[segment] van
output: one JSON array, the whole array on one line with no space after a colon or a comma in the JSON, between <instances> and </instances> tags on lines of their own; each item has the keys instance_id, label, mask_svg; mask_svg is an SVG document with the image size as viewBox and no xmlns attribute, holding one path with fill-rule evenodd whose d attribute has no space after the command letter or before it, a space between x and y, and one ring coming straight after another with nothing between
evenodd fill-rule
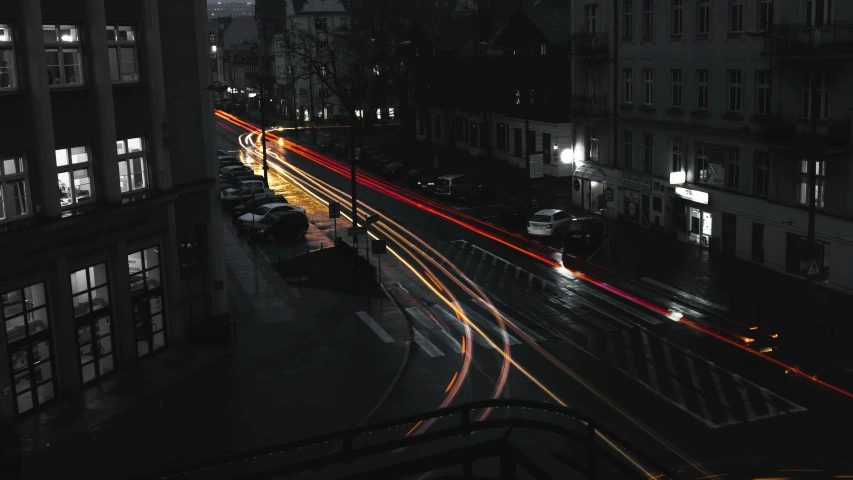
<instances>
[{"instance_id":1,"label":"van","mask_svg":"<svg viewBox=\"0 0 853 480\"><path fill-rule=\"evenodd\" d=\"M461 174L452 174L438 177L435 182L434 192L439 195L451 195L453 187L468 181L468 176Z\"/></svg>"}]
</instances>

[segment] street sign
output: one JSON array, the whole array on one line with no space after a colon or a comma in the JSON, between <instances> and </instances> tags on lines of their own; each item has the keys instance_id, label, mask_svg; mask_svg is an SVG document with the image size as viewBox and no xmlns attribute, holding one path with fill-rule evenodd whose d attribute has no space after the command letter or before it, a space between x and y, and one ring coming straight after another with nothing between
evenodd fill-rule
<instances>
[{"instance_id":1,"label":"street sign","mask_svg":"<svg viewBox=\"0 0 853 480\"><path fill-rule=\"evenodd\" d=\"M815 276L820 274L821 273L820 269L816 260L813 260L810 265L807 271L807 275L810 276Z\"/></svg>"},{"instance_id":2,"label":"street sign","mask_svg":"<svg viewBox=\"0 0 853 480\"><path fill-rule=\"evenodd\" d=\"M376 214L375 215L368 217L364 220L364 224L366 225L370 225L379 221L379 216L380 215Z\"/></svg>"},{"instance_id":3,"label":"street sign","mask_svg":"<svg viewBox=\"0 0 853 480\"><path fill-rule=\"evenodd\" d=\"M372 253L377 255L386 253L387 249L386 240L376 239L372 241Z\"/></svg>"},{"instance_id":4,"label":"street sign","mask_svg":"<svg viewBox=\"0 0 853 480\"><path fill-rule=\"evenodd\" d=\"M365 234L366 232L365 228L361 227L355 227L353 228L349 228L348 230L348 234L349 236L353 236L361 234Z\"/></svg>"},{"instance_id":5,"label":"street sign","mask_svg":"<svg viewBox=\"0 0 853 480\"><path fill-rule=\"evenodd\" d=\"M544 176L544 165L543 154L539 153L540 154L530 154L530 179L541 178Z\"/></svg>"},{"instance_id":6,"label":"street sign","mask_svg":"<svg viewBox=\"0 0 853 480\"><path fill-rule=\"evenodd\" d=\"M330 202L328 208L329 206L329 218L331 219L335 219L340 218L341 214L340 213L340 203L338 202Z\"/></svg>"},{"instance_id":7,"label":"street sign","mask_svg":"<svg viewBox=\"0 0 853 480\"><path fill-rule=\"evenodd\" d=\"M613 200L613 188L609 187L605 189L605 198L608 203L611 203Z\"/></svg>"}]
</instances>

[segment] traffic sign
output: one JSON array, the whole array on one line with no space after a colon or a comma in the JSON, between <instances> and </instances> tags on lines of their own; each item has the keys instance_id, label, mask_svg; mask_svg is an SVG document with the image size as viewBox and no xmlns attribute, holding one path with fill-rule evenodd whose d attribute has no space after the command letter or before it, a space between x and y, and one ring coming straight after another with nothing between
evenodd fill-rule
<instances>
[{"instance_id":1,"label":"traffic sign","mask_svg":"<svg viewBox=\"0 0 853 480\"><path fill-rule=\"evenodd\" d=\"M605 195L606 201L611 202L613 201L613 189L609 187L605 189Z\"/></svg>"},{"instance_id":2,"label":"traffic sign","mask_svg":"<svg viewBox=\"0 0 853 480\"><path fill-rule=\"evenodd\" d=\"M379 221L379 216L380 215L376 214L365 219L364 222L365 225L370 225Z\"/></svg>"},{"instance_id":3,"label":"traffic sign","mask_svg":"<svg viewBox=\"0 0 853 480\"><path fill-rule=\"evenodd\" d=\"M340 203L338 202L330 202L328 208L329 206L329 218L331 219L335 219L340 218L341 214L340 213Z\"/></svg>"},{"instance_id":4,"label":"traffic sign","mask_svg":"<svg viewBox=\"0 0 853 480\"><path fill-rule=\"evenodd\" d=\"M387 250L386 240L377 239L373 239L372 242L372 254L385 254Z\"/></svg>"},{"instance_id":5,"label":"traffic sign","mask_svg":"<svg viewBox=\"0 0 853 480\"><path fill-rule=\"evenodd\" d=\"M354 227L348 229L348 234L349 236L353 236L366 233L366 229L362 227Z\"/></svg>"},{"instance_id":6,"label":"traffic sign","mask_svg":"<svg viewBox=\"0 0 853 480\"><path fill-rule=\"evenodd\" d=\"M614 206L614 202L612 201L607 201L607 208L613 208Z\"/></svg>"},{"instance_id":7,"label":"traffic sign","mask_svg":"<svg viewBox=\"0 0 853 480\"><path fill-rule=\"evenodd\" d=\"M807 273L808 276L815 276L821 274L820 269L816 260L813 260L810 265L808 270Z\"/></svg>"}]
</instances>

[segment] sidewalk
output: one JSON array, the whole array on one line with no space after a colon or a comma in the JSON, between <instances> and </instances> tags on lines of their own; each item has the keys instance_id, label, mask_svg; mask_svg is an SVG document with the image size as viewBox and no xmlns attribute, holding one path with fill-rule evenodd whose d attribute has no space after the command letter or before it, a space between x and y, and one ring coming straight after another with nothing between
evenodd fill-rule
<instances>
[{"instance_id":1,"label":"sidewalk","mask_svg":"<svg viewBox=\"0 0 853 480\"><path fill-rule=\"evenodd\" d=\"M227 227L223 229L233 316L237 321L236 336L229 352L194 346L172 348L146 362L139 369L118 375L87 392L78 402L58 405L19 423L19 432L26 440L23 478L55 478L75 472L85 472L88 478L116 478L229 453L362 425L386 398L408 357L408 321L390 300L367 314L394 339L382 344L360 319L367 309L366 299L335 292L289 287L263 256Z\"/></svg>"}]
</instances>

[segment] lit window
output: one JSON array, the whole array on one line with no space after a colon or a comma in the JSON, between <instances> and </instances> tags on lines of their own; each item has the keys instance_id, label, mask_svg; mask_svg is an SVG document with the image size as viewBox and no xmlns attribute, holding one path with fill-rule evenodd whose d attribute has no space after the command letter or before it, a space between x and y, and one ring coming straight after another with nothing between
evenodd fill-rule
<instances>
[{"instance_id":1,"label":"lit window","mask_svg":"<svg viewBox=\"0 0 853 480\"><path fill-rule=\"evenodd\" d=\"M83 384L90 383L113 370L113 345L111 332L110 303L106 263L100 263L70 274L72 293L72 304L77 335L79 362Z\"/></svg>"},{"instance_id":2,"label":"lit window","mask_svg":"<svg viewBox=\"0 0 853 480\"><path fill-rule=\"evenodd\" d=\"M825 183L826 177L826 161L814 161L815 174L814 195L814 202L816 208L820 209L824 208ZM805 206L809 206L809 174L808 170L810 161L805 159L800 161L800 180L799 203Z\"/></svg>"},{"instance_id":3,"label":"lit window","mask_svg":"<svg viewBox=\"0 0 853 480\"><path fill-rule=\"evenodd\" d=\"M161 286L161 271L158 245L132 253L128 255L128 268L130 275L130 283L132 308L134 313L134 326L138 357L142 358L166 346L165 322L163 308L163 290Z\"/></svg>"},{"instance_id":4,"label":"lit window","mask_svg":"<svg viewBox=\"0 0 853 480\"><path fill-rule=\"evenodd\" d=\"M389 107L388 110L388 117L390 118L394 118L394 109L393 107Z\"/></svg>"},{"instance_id":5,"label":"lit window","mask_svg":"<svg viewBox=\"0 0 853 480\"><path fill-rule=\"evenodd\" d=\"M704 144L697 143L696 150L696 161L697 181L700 183L708 183L710 179L710 168L707 150Z\"/></svg>"},{"instance_id":6,"label":"lit window","mask_svg":"<svg viewBox=\"0 0 853 480\"><path fill-rule=\"evenodd\" d=\"M48 83L51 86L76 86L84 84L81 46L77 27L69 25L43 25L43 32L45 46Z\"/></svg>"},{"instance_id":7,"label":"lit window","mask_svg":"<svg viewBox=\"0 0 853 480\"><path fill-rule=\"evenodd\" d=\"M117 149L119 172L120 189L122 193L127 193L145 189L148 185L147 178L147 166L143 148L143 142L141 138L130 138L132 139L122 140L117 142Z\"/></svg>"},{"instance_id":8,"label":"lit window","mask_svg":"<svg viewBox=\"0 0 853 480\"><path fill-rule=\"evenodd\" d=\"M111 78L112 82L134 82L139 80L139 75L136 54L136 36L133 26L120 25L118 26L107 26L107 36ZM213 46L211 51L215 52L215 46Z\"/></svg>"},{"instance_id":9,"label":"lit window","mask_svg":"<svg viewBox=\"0 0 853 480\"><path fill-rule=\"evenodd\" d=\"M0 24L0 91L13 90L17 88L17 82L15 58L13 44L13 39L10 26L7 24Z\"/></svg>"},{"instance_id":10,"label":"lit window","mask_svg":"<svg viewBox=\"0 0 853 480\"><path fill-rule=\"evenodd\" d=\"M25 163L23 157L13 157L11 158L0 158L0 222L17 220L30 215L30 210L28 192L28 181Z\"/></svg>"},{"instance_id":11,"label":"lit window","mask_svg":"<svg viewBox=\"0 0 853 480\"><path fill-rule=\"evenodd\" d=\"M81 146L68 149L59 149L55 151L60 202L63 207L85 202L92 200L91 169L91 163L86 148Z\"/></svg>"},{"instance_id":12,"label":"lit window","mask_svg":"<svg viewBox=\"0 0 853 480\"><path fill-rule=\"evenodd\" d=\"M55 395L53 377L54 372L52 358L50 322L45 282L35 284L0 294L1 307L0 314L4 322L7 346L13 379L16 410L19 414L35 409L53 399Z\"/></svg>"}]
</instances>

